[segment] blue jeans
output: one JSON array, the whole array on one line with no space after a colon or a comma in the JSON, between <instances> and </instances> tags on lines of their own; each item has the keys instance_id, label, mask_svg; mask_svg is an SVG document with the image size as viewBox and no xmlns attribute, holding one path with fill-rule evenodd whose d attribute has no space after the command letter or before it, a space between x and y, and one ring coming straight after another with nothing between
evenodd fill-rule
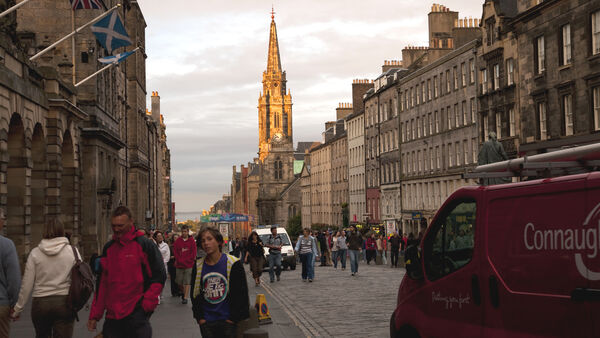
<instances>
[{"instance_id":1,"label":"blue jeans","mask_svg":"<svg viewBox=\"0 0 600 338\"><path fill-rule=\"evenodd\" d=\"M358 272L359 250L349 250L350 259L351 271L353 273L354 273Z\"/></svg>"},{"instance_id":2,"label":"blue jeans","mask_svg":"<svg viewBox=\"0 0 600 338\"><path fill-rule=\"evenodd\" d=\"M333 264L334 268L337 268L337 261L338 255L338 251L331 251L331 253L332 257L331 257Z\"/></svg>"},{"instance_id":3,"label":"blue jeans","mask_svg":"<svg viewBox=\"0 0 600 338\"><path fill-rule=\"evenodd\" d=\"M302 279L304 280L309 279L313 279L314 277L314 262L313 253L307 253L305 254L300 254L300 258L302 265Z\"/></svg>"},{"instance_id":4,"label":"blue jeans","mask_svg":"<svg viewBox=\"0 0 600 338\"><path fill-rule=\"evenodd\" d=\"M347 249L339 249L338 252L338 257L340 257L342 269L345 269L346 267L346 263Z\"/></svg>"},{"instance_id":5,"label":"blue jeans","mask_svg":"<svg viewBox=\"0 0 600 338\"><path fill-rule=\"evenodd\" d=\"M281 272L281 263L282 257L281 253L277 254L269 254L268 259L269 267L269 271L270 281L274 281L274 266L278 267L277 268L275 272L277 276L280 276Z\"/></svg>"}]
</instances>

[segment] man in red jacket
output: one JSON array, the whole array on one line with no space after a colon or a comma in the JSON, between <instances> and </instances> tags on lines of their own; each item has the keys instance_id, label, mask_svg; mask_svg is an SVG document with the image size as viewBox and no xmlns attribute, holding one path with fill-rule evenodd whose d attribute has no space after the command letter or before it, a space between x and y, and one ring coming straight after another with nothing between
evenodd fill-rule
<instances>
[{"instance_id":1,"label":"man in red jacket","mask_svg":"<svg viewBox=\"0 0 600 338\"><path fill-rule=\"evenodd\" d=\"M149 318L158 304L158 299L166 279L166 274L161 255L156 245L145 236L143 231L136 230L133 224L132 214L126 206L120 206L112 213L111 222L114 237L105 245L100 260L101 271L93 301L87 326L90 331L95 331L97 322L101 319L106 311L106 318L102 330L104 338L123 337L133 337L144 338L152 336L152 329L149 322Z\"/></svg>"},{"instance_id":2,"label":"man in red jacket","mask_svg":"<svg viewBox=\"0 0 600 338\"><path fill-rule=\"evenodd\" d=\"M176 281L182 293L182 304L187 304L187 297L190 291L192 268L194 267L197 251L196 243L194 239L189 236L189 230L187 226L182 226L182 235L178 238L174 244L174 249L176 273Z\"/></svg>"}]
</instances>

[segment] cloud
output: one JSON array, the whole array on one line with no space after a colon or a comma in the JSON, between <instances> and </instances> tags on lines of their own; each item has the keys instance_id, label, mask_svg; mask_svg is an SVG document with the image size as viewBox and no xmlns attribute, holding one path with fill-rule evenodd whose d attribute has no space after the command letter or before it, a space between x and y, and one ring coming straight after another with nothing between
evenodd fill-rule
<instances>
[{"instance_id":1,"label":"cloud","mask_svg":"<svg viewBox=\"0 0 600 338\"><path fill-rule=\"evenodd\" d=\"M248 163L255 157L258 146L258 97L262 87L262 74L266 66L270 19L271 1L255 0L210 0L196 1L172 0L167 3L159 1L139 1L146 20L147 91L160 91L161 108L167 127L168 144L171 150L174 197L179 211L197 211L208 208L230 190L232 166ZM403 0L373 0L287 1L279 0L274 3L282 63L293 98L294 142L320 140L324 122L334 119L338 102L351 102L351 83L354 78L376 78L379 74L384 60L401 59L401 49L407 45L427 45L427 16L431 3ZM481 17L481 4L464 5L462 1L447 0L445 6L461 12L460 16Z\"/></svg>"}]
</instances>

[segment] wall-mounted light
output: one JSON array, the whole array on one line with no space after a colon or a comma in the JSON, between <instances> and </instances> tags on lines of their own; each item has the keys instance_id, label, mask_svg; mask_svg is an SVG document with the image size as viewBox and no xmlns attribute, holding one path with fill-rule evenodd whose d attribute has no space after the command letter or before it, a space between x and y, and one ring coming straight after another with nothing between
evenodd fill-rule
<instances>
[{"instance_id":1,"label":"wall-mounted light","mask_svg":"<svg viewBox=\"0 0 600 338\"><path fill-rule=\"evenodd\" d=\"M93 54L95 51L95 42L93 41L88 41L88 52L89 54Z\"/></svg>"}]
</instances>

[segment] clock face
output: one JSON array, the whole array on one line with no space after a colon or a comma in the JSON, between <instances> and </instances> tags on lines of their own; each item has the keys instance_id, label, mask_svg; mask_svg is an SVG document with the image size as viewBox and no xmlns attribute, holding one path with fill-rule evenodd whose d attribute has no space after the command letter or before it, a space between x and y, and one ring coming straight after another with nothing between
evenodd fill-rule
<instances>
[{"instance_id":1,"label":"clock face","mask_svg":"<svg viewBox=\"0 0 600 338\"><path fill-rule=\"evenodd\" d=\"M275 133L272 138L273 142L278 142L282 141L282 139L283 137L281 133Z\"/></svg>"},{"instance_id":2,"label":"clock face","mask_svg":"<svg viewBox=\"0 0 600 338\"><path fill-rule=\"evenodd\" d=\"M274 84L274 87L278 87L278 83L276 81Z\"/></svg>"}]
</instances>

